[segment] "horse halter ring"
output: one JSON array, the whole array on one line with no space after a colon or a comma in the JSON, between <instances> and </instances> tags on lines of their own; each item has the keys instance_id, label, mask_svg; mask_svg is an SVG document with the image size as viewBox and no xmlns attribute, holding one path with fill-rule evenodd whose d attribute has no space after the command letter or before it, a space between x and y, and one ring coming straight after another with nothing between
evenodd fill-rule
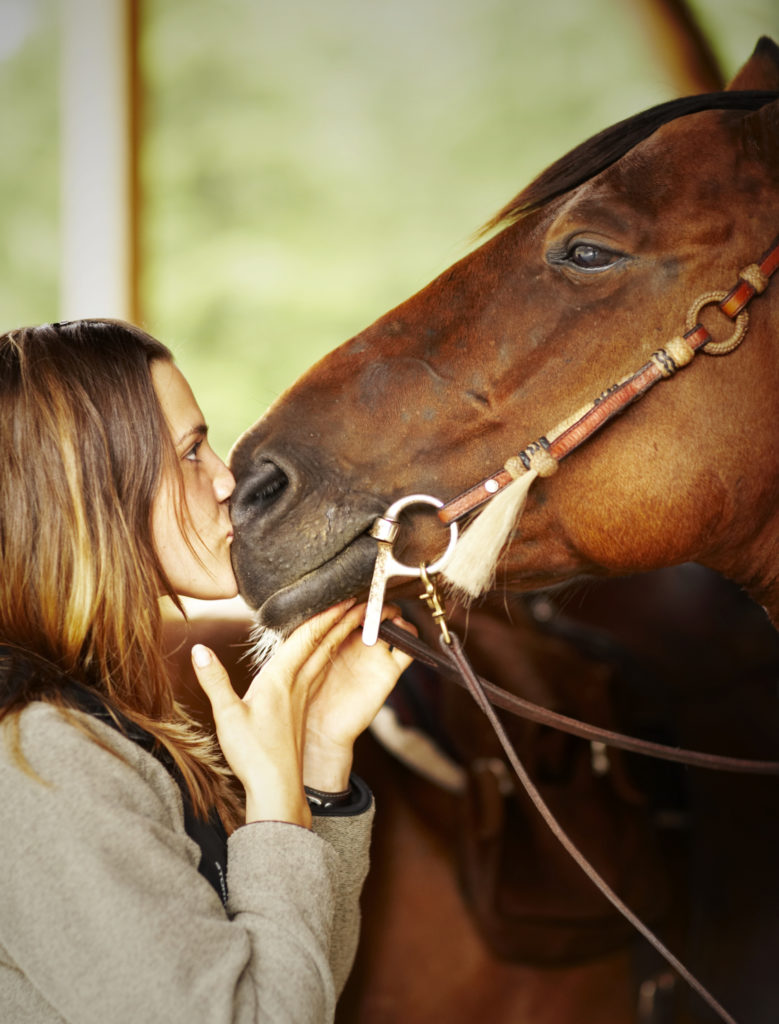
<instances>
[{"instance_id":1,"label":"horse halter ring","mask_svg":"<svg viewBox=\"0 0 779 1024\"><path fill-rule=\"evenodd\" d=\"M426 504L438 509L442 508L444 503L431 495L413 494L394 501L384 514L376 519L369 533L377 540L378 550L367 605L362 635L363 643L371 647L377 642L387 581L393 576L423 579L427 588L429 577L446 567L454 551L458 538L458 528L456 523L449 523L449 541L446 549L440 558L428 565L411 566L398 561L393 555L393 545L400 528L398 518L401 511L414 504Z\"/></svg>"}]
</instances>

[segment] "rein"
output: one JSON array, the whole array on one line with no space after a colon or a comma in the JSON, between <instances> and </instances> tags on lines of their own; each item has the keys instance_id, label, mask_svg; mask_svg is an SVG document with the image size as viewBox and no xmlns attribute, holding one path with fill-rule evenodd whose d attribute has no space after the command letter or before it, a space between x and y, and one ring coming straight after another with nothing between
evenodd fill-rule
<instances>
[{"instance_id":1,"label":"rein","mask_svg":"<svg viewBox=\"0 0 779 1024\"><path fill-rule=\"evenodd\" d=\"M527 719L591 740L660 759L717 770L779 776L779 762L732 758L662 745L606 730L569 718L515 696L476 675L463 650L458 636L441 623L443 655L436 652L423 641L400 627L384 620L379 628L378 637L439 672L448 679L466 688L488 719L518 779L552 834L590 880L623 917L637 930L725 1024L738 1023L707 989L640 918L624 902L582 854L554 816L527 772L494 709L495 705ZM425 600L430 601L430 590L426 588ZM440 609L440 603L435 599L433 603Z\"/></svg>"},{"instance_id":2,"label":"rein","mask_svg":"<svg viewBox=\"0 0 779 1024\"><path fill-rule=\"evenodd\" d=\"M742 774L779 775L779 761L736 758L664 745L602 728L565 716L515 695L481 677L476 677L489 703L519 717L578 737L649 757L690 766ZM468 688L459 669L454 666L450 659L437 652L422 640L390 622L386 621L380 625L378 637L459 685Z\"/></svg>"},{"instance_id":3,"label":"rein","mask_svg":"<svg viewBox=\"0 0 779 1024\"><path fill-rule=\"evenodd\" d=\"M711 355L726 355L742 342L749 325L747 306L755 296L764 293L779 265L779 236L759 261L741 270L737 284L728 292L707 292L691 304L684 334L673 338L635 372L622 379L556 427L506 461L504 467L444 504L426 495L412 495L395 503L375 524L372 533L378 543L378 556L368 604L364 634L365 643L374 643L377 636L468 689L491 724L518 779L553 835L598 889L726 1024L737 1024L734 1018L641 920L636 916L585 858L549 810L510 741L493 705L528 719L589 740L669 761L724 771L779 775L779 762L733 758L665 746L582 723L519 698L475 675L457 636L447 629L442 603L427 573L440 570L454 586L475 596L488 586L502 547L513 528L530 485L537 476L549 476L557 470L559 462L662 379L666 379L691 362L699 350ZM398 531L397 515L407 504L435 504L439 519L450 528L450 543L444 556L431 566L412 569L393 559L392 546ZM422 595L442 630L440 655L404 629L379 620L386 582L390 575L420 576L426 587ZM735 325L730 338L716 342L698 319L705 306L714 305ZM498 496L505 506L496 516L489 518L490 509L480 514L458 542L456 522L464 516ZM492 558L485 554L485 540L489 542ZM508 498L514 488L518 497Z\"/></svg>"}]
</instances>

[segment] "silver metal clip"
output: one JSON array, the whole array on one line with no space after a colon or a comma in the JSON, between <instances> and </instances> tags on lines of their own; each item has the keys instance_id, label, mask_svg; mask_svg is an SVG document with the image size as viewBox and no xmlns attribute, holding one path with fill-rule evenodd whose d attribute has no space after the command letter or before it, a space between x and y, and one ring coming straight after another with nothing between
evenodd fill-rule
<instances>
[{"instance_id":1,"label":"silver metal clip","mask_svg":"<svg viewBox=\"0 0 779 1024\"><path fill-rule=\"evenodd\" d=\"M450 536L448 546L440 558L428 566L410 566L395 560L393 553L393 545L399 531L398 516L403 509L414 504L428 504L440 509L444 503L433 496L422 494L413 494L400 499L393 503L384 514L376 519L370 532L377 541L378 549L366 610L362 639L367 646L372 646L377 642L385 593L388 580L393 576L421 577L423 569L429 576L445 567L452 555L458 538L457 523L449 524Z\"/></svg>"}]
</instances>

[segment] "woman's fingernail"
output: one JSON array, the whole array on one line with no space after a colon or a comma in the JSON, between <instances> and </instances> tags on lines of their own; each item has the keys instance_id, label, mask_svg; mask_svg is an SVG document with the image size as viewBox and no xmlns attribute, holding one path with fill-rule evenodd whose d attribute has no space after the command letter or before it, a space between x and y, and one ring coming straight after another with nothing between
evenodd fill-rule
<instances>
[{"instance_id":1,"label":"woman's fingernail","mask_svg":"<svg viewBox=\"0 0 779 1024\"><path fill-rule=\"evenodd\" d=\"M208 648L199 644L195 644L192 649L192 659L195 665L200 668L207 667L211 662L211 653Z\"/></svg>"}]
</instances>

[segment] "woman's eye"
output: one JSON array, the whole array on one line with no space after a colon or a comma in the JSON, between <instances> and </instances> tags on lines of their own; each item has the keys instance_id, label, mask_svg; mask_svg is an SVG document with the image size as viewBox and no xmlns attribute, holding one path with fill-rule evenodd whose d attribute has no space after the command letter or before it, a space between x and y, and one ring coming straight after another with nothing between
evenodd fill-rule
<instances>
[{"instance_id":1,"label":"woman's eye","mask_svg":"<svg viewBox=\"0 0 779 1024\"><path fill-rule=\"evenodd\" d=\"M598 271L607 269L623 259L622 254L589 243L579 242L567 250L564 262L579 269L587 271Z\"/></svg>"},{"instance_id":2,"label":"woman's eye","mask_svg":"<svg viewBox=\"0 0 779 1024\"><path fill-rule=\"evenodd\" d=\"M198 454L202 444L202 440L198 440L185 454L184 459L194 462L198 462L199 458Z\"/></svg>"}]
</instances>

